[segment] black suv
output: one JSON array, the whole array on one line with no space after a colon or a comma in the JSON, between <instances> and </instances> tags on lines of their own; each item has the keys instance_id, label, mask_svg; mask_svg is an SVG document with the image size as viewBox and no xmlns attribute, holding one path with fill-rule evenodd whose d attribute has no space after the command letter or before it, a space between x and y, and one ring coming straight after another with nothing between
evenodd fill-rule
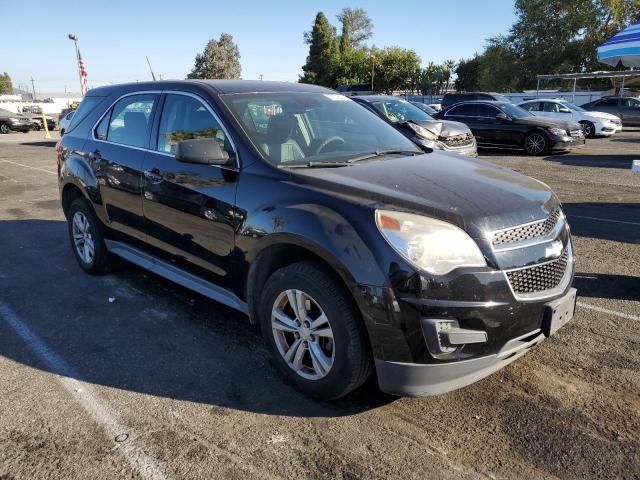
<instances>
[{"instance_id":1,"label":"black suv","mask_svg":"<svg viewBox=\"0 0 640 480\"><path fill-rule=\"evenodd\" d=\"M460 93L446 93L443 97L441 104L442 111L455 104L467 101L481 100L488 101L499 101L505 103L511 103L511 100L505 96L497 93L477 92L464 92Z\"/></svg>"},{"instance_id":2,"label":"black suv","mask_svg":"<svg viewBox=\"0 0 640 480\"><path fill-rule=\"evenodd\" d=\"M314 85L244 81L169 81L102 87L88 92L57 148L60 193L74 255L85 272L98 275L107 272L113 254L247 314L252 323L259 324L279 370L300 390L320 398L339 398L360 385L375 371L381 389L395 394L431 394L444 392L476 381L523 355L528 349L552 334L573 316L576 292L573 288L574 262L570 233L559 201L546 185L515 172L463 156L436 152L426 155L389 124L343 95Z\"/></svg>"}]
</instances>

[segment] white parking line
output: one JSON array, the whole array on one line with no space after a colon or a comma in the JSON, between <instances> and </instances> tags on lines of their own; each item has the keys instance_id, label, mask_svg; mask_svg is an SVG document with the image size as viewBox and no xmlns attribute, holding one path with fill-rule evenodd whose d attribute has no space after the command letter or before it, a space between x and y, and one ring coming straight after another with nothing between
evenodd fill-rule
<instances>
[{"instance_id":1,"label":"white parking line","mask_svg":"<svg viewBox=\"0 0 640 480\"><path fill-rule=\"evenodd\" d=\"M584 216L577 215L567 214L569 217L576 218L586 219L591 220L604 222L617 223L629 225L640 226L640 223L636 222L625 221L619 220L608 219L596 217Z\"/></svg>"},{"instance_id":2,"label":"white parking line","mask_svg":"<svg viewBox=\"0 0 640 480\"><path fill-rule=\"evenodd\" d=\"M52 371L57 373L56 377L62 385L80 404L103 428L108 436L112 439L127 434L126 440L117 444L120 450L134 469L140 473L141 478L155 480L165 480L167 477L160 466L150 457L145 452L146 448L139 444L138 437L130 428L123 426L109 410L94 394L90 385L75 379L79 377L70 366L26 325L14 311L0 302L0 316L22 339L28 346L48 367Z\"/></svg>"},{"instance_id":3,"label":"white parking line","mask_svg":"<svg viewBox=\"0 0 640 480\"><path fill-rule=\"evenodd\" d=\"M576 303L579 307L588 309L602 313L608 314L631 320L640 321L640 317L628 314L607 309L593 305L588 304L583 302L578 302Z\"/></svg>"},{"instance_id":4,"label":"white parking line","mask_svg":"<svg viewBox=\"0 0 640 480\"><path fill-rule=\"evenodd\" d=\"M0 159L0 161L22 167L47 173L55 175L57 175L57 172L39 168L28 165L26 165L8 160L4 159Z\"/></svg>"}]
</instances>

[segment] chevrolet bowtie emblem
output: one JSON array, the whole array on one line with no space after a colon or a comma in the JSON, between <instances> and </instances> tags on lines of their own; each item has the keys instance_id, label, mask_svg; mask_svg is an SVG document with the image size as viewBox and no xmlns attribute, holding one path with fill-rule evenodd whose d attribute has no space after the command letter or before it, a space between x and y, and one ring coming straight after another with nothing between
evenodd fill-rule
<instances>
[{"instance_id":1,"label":"chevrolet bowtie emblem","mask_svg":"<svg viewBox=\"0 0 640 480\"><path fill-rule=\"evenodd\" d=\"M561 241L558 240L553 242L550 246L546 247L545 252L545 258L555 258L559 257L562 253L563 249L563 246Z\"/></svg>"}]
</instances>

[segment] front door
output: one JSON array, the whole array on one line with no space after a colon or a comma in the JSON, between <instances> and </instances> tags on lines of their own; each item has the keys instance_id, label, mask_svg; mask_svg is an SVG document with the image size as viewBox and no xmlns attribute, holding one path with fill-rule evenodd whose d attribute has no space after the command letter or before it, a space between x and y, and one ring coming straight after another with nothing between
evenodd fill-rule
<instances>
[{"instance_id":1,"label":"front door","mask_svg":"<svg viewBox=\"0 0 640 480\"><path fill-rule=\"evenodd\" d=\"M164 97L163 105L151 147L154 151L148 152L144 162L144 188L143 209L148 240L155 254L185 270L190 271L223 287L233 287L235 283L233 279L234 267L240 256L235 252L235 231L244 216L235 207L235 197L238 179L237 157L226 132L208 104L199 98L189 94L167 93ZM203 164L190 164L177 161L174 155L177 142L196 138L215 138L230 155L230 163L228 167Z\"/></svg>"},{"instance_id":2,"label":"front door","mask_svg":"<svg viewBox=\"0 0 640 480\"><path fill-rule=\"evenodd\" d=\"M633 98L622 98L620 101L620 113L625 123L629 125L640 125L640 100Z\"/></svg>"}]
</instances>

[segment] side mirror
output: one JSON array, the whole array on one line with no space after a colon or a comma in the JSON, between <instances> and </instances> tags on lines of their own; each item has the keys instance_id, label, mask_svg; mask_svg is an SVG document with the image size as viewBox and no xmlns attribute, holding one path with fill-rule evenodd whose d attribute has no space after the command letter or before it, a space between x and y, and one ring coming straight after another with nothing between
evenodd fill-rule
<instances>
[{"instance_id":1,"label":"side mirror","mask_svg":"<svg viewBox=\"0 0 640 480\"><path fill-rule=\"evenodd\" d=\"M510 120L510 117L505 114L504 112L501 112L497 114L495 118L499 120L508 121Z\"/></svg>"},{"instance_id":2,"label":"side mirror","mask_svg":"<svg viewBox=\"0 0 640 480\"><path fill-rule=\"evenodd\" d=\"M560 108L559 111L561 113L572 113L570 112L572 111L567 108Z\"/></svg>"},{"instance_id":3,"label":"side mirror","mask_svg":"<svg viewBox=\"0 0 640 480\"><path fill-rule=\"evenodd\" d=\"M175 156L176 160L185 163L216 165L226 165L229 160L229 156L227 152L222 150L219 144L215 139L209 138L203 139L196 139L180 141L176 145Z\"/></svg>"}]
</instances>

